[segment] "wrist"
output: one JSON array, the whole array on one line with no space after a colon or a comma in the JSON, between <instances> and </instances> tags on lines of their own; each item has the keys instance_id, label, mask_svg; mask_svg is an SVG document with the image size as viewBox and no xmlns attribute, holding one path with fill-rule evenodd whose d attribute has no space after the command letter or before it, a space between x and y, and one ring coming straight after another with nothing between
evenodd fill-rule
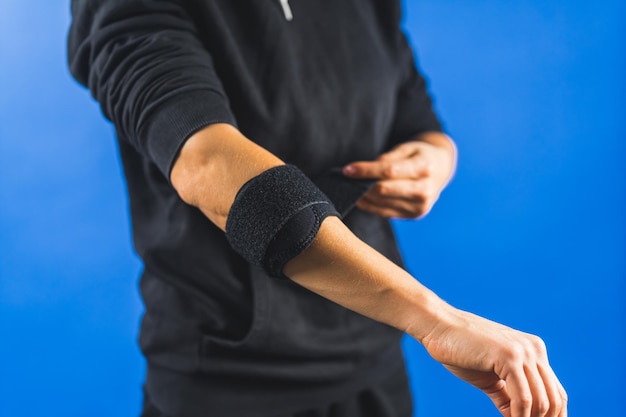
<instances>
[{"instance_id":1,"label":"wrist","mask_svg":"<svg viewBox=\"0 0 626 417\"><path fill-rule=\"evenodd\" d=\"M402 330L422 344L428 337L434 333L436 329L441 327L444 323L448 322L454 308L439 297L433 292L416 281L420 288L410 301L406 316L407 326Z\"/></svg>"}]
</instances>

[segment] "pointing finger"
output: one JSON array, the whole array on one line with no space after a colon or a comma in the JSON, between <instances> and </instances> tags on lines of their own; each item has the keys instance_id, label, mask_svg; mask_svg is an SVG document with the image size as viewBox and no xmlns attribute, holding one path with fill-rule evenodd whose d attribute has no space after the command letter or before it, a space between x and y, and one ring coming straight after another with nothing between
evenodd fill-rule
<instances>
[{"instance_id":1,"label":"pointing finger","mask_svg":"<svg viewBox=\"0 0 626 417\"><path fill-rule=\"evenodd\" d=\"M361 161L352 163L343 168L343 174L351 178L372 179L418 179L430 175L432 169L424 158L416 157L411 158L391 161L387 160L367 161Z\"/></svg>"}]
</instances>

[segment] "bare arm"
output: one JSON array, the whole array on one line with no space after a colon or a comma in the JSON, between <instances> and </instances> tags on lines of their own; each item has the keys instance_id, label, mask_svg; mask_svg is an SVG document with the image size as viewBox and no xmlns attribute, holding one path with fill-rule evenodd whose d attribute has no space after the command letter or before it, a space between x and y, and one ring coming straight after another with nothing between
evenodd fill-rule
<instances>
[{"instance_id":1,"label":"bare arm","mask_svg":"<svg viewBox=\"0 0 626 417\"><path fill-rule=\"evenodd\" d=\"M215 224L221 229L225 230L228 213L238 191L248 180L273 167L285 164L280 159L246 138L234 127L228 124L212 124L193 135L185 142L173 167L170 176L171 181L180 196L185 202L198 208Z\"/></svg>"},{"instance_id":2,"label":"bare arm","mask_svg":"<svg viewBox=\"0 0 626 417\"><path fill-rule=\"evenodd\" d=\"M235 123L226 95L205 44L196 36L198 31L187 1L74 0L72 4L73 22L68 41L68 55L72 72L79 81L88 86L107 117L115 123L118 136L155 164L164 175L168 175L182 199L198 208L223 230L235 195L245 182L270 168L283 164L280 160L244 137L232 126L218 123ZM450 307L407 274L360 241L336 218L328 217L311 247L287 263L285 271L295 281L349 308L404 330L421 340L431 354L458 375L487 392L505 416L537 416L548 407L550 416L565 415L564 394L550 368L542 345L538 339ZM392 136L403 140L407 132L436 129L438 124L423 94L425 81L411 68L412 58L406 41L402 39L407 76L399 98ZM430 113L430 123L404 123L413 120L416 111ZM209 126L197 132L198 126Z\"/></svg>"},{"instance_id":3,"label":"bare arm","mask_svg":"<svg viewBox=\"0 0 626 417\"><path fill-rule=\"evenodd\" d=\"M286 264L284 273L299 284L337 303L364 315L407 332L423 344L432 356L458 376L483 390L492 400L504 416L518 417L535 416L566 416L566 394L548 363L546 350L539 338L509 328L449 306L407 273L353 235L339 219L331 216L324 221L313 245ZM283 164L278 158L247 139L230 125L216 124L197 132L184 145L171 173L171 182L185 201L201 209L210 220L223 229L236 193L245 182L269 168Z\"/></svg>"}]
</instances>

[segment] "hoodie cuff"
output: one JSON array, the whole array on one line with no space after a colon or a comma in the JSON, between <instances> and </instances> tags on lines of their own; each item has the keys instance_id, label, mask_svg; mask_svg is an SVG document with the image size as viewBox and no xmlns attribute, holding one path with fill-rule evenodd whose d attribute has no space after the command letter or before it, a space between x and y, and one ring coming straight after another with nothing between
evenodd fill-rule
<instances>
[{"instance_id":1,"label":"hoodie cuff","mask_svg":"<svg viewBox=\"0 0 626 417\"><path fill-rule=\"evenodd\" d=\"M209 125L217 123L227 123L236 127L236 121L229 108L228 101L224 96L211 90L205 90L174 98L159 106L145 122L139 132L139 143L145 144L147 153L169 182L171 170L181 147L188 138L199 130Z\"/></svg>"}]
</instances>

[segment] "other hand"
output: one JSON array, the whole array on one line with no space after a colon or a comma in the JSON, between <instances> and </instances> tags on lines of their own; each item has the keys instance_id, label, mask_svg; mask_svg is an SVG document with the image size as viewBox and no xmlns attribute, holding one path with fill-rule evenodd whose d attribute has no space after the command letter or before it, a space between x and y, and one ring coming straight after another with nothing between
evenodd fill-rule
<instances>
[{"instance_id":1,"label":"other hand","mask_svg":"<svg viewBox=\"0 0 626 417\"><path fill-rule=\"evenodd\" d=\"M456 165L456 148L452 140L444 134L436 132L429 132L418 136L412 141L400 144L374 161L359 161L348 164L343 171L344 175L351 178L380 180L356 203L358 208L384 217L415 218L424 216L430 211L454 173Z\"/></svg>"}]
</instances>

